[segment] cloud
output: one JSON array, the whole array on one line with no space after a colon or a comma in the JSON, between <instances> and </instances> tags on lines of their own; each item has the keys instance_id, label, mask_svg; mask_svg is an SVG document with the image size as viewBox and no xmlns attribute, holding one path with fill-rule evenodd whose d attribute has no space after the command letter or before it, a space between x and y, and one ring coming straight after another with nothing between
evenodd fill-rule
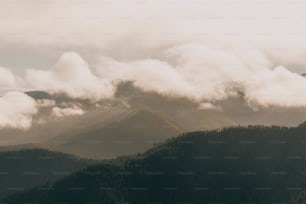
<instances>
[{"instance_id":1,"label":"cloud","mask_svg":"<svg viewBox=\"0 0 306 204\"><path fill-rule=\"evenodd\" d=\"M51 116L60 117L70 116L83 115L85 113L82 109L78 107L74 107L64 108L55 107L52 109Z\"/></svg>"},{"instance_id":2,"label":"cloud","mask_svg":"<svg viewBox=\"0 0 306 204\"><path fill-rule=\"evenodd\" d=\"M185 79L186 83L190 85L196 99L213 101L216 100L225 100L229 97L235 95L239 92L243 93L246 101L251 104L257 104L263 106L294 107L302 107L306 108L306 79L300 75L293 72L282 66L275 66L262 51L253 49L242 52L233 48L212 48L206 45L194 44L185 45L171 48L166 52L170 58L174 58L176 62L174 69Z\"/></svg>"},{"instance_id":3,"label":"cloud","mask_svg":"<svg viewBox=\"0 0 306 204\"><path fill-rule=\"evenodd\" d=\"M186 97L197 102L202 109L219 108L214 106L215 101L225 100L240 93L251 107L266 106L293 107L306 107L306 79L293 72L295 64L301 65L300 72L304 69L306 62L306 28L301 20L304 16L306 4L294 4L289 0L282 2L272 0L265 4L251 3L227 4L220 1L209 4L200 1L192 2L166 2L159 0L141 2L129 0L125 3L119 0L108 2L101 7L101 1L93 1L85 4L49 2L37 5L36 1L25 4L18 0L12 5L11 1L5 0L0 3L0 16L4 20L1 25L1 47L11 61L28 61L20 56L20 50L28 50L30 56L43 56L39 64L52 61L58 50L76 50L76 52L63 53L54 66L43 69L29 69L24 64L25 76L17 76L8 68L0 67L0 94L13 90L42 90L52 93L64 93L74 99L87 99L94 101L113 98L117 84L123 81L133 81L134 85L143 90L156 92L167 96ZM66 115L81 115L85 111L77 107L56 107L56 102L47 100L36 101L20 93L7 93L1 99L0 127L28 128L38 108L51 109L53 116L62 117ZM17 45L18 60L15 59L12 47ZM43 16L43 20L34 17L38 12ZM93 66L89 65L80 55L85 56ZM13 11L18 4L18 12ZM273 6L274 12L270 13Z\"/></svg>"},{"instance_id":4,"label":"cloud","mask_svg":"<svg viewBox=\"0 0 306 204\"><path fill-rule=\"evenodd\" d=\"M13 72L7 68L1 67L0 68L0 94L4 93L13 89L17 89L20 85L20 79L16 76L15 76Z\"/></svg>"},{"instance_id":5,"label":"cloud","mask_svg":"<svg viewBox=\"0 0 306 204\"><path fill-rule=\"evenodd\" d=\"M145 91L151 91L171 97L186 97L198 102L198 109L215 109L219 110L223 108L214 105L216 101L225 101L230 97L241 95L250 107L273 106L291 108L301 107L306 108L306 79L300 75L292 72L283 66L276 66L259 50L255 50L242 52L231 47L223 48L215 48L202 43L187 43L173 46L162 51L163 58L147 58L136 60L117 60L103 55L95 66L95 70L91 70L88 64L76 53L72 52L64 53L53 67L47 70L28 69L25 76L22 80L7 69L0 69L4 77L1 83L13 86L19 85L21 89L24 84L28 88L47 91L51 93L64 93L75 99L89 99L95 102L104 99L113 99L117 84L124 81L132 81L135 86ZM34 100L25 94L17 92L9 92L0 99L0 127L20 128L25 129L30 128L33 121L33 117L37 116L37 121L41 120L46 121L41 115L37 114L41 108L49 109L51 117L60 117L76 115L83 115L85 111L73 102L63 107L57 107L55 100Z\"/></svg>"},{"instance_id":6,"label":"cloud","mask_svg":"<svg viewBox=\"0 0 306 204\"><path fill-rule=\"evenodd\" d=\"M279 66L272 70L266 70L262 71L251 77L250 83L246 83L245 86L246 99L252 103L253 102L260 104L258 105L269 106L292 107L302 107L306 108L306 92L305 94L306 86L306 79L302 76L291 72L283 66Z\"/></svg>"},{"instance_id":7,"label":"cloud","mask_svg":"<svg viewBox=\"0 0 306 204\"><path fill-rule=\"evenodd\" d=\"M247 81L249 76L252 75L261 70L270 69L271 64L260 51L253 51L250 53L246 52L242 53L238 50L226 48L216 48L206 45L192 43L173 47L165 51L165 53L169 58L175 61L174 68L191 87L190 89L193 90L193 97L201 100L205 99L212 100L218 100L225 99L232 94L228 92L228 84L232 82L242 82Z\"/></svg>"},{"instance_id":8,"label":"cloud","mask_svg":"<svg viewBox=\"0 0 306 204\"><path fill-rule=\"evenodd\" d=\"M1 67L0 68L0 86L3 87L3 86L6 87L11 87L16 86L17 81L13 73L8 69Z\"/></svg>"},{"instance_id":9,"label":"cloud","mask_svg":"<svg viewBox=\"0 0 306 204\"><path fill-rule=\"evenodd\" d=\"M5 96L0 97L0 128L8 127L11 128L27 129L31 127L32 121L33 116L37 113L37 108L35 100L25 94L18 92L9 92L4 95Z\"/></svg>"},{"instance_id":10,"label":"cloud","mask_svg":"<svg viewBox=\"0 0 306 204\"><path fill-rule=\"evenodd\" d=\"M272 63L258 50L254 50L246 52L240 52L239 50L218 48L211 47L204 44L194 43L181 45L175 46L163 50L164 59L149 59L126 61L119 61L106 57L101 57L97 69L99 77L109 81L121 81L123 80L134 81L134 85L146 91L155 91L162 94L191 98L200 102L204 100L223 100L237 93L232 90L232 83L238 83L242 85L251 80L250 76L256 75L264 70L272 70Z\"/></svg>"},{"instance_id":11,"label":"cloud","mask_svg":"<svg viewBox=\"0 0 306 204\"><path fill-rule=\"evenodd\" d=\"M44 108L53 107L57 104L56 103L54 100L46 99L40 99L36 100L37 106L40 108Z\"/></svg>"},{"instance_id":12,"label":"cloud","mask_svg":"<svg viewBox=\"0 0 306 204\"><path fill-rule=\"evenodd\" d=\"M211 103L207 102L203 102L201 103L200 103L198 108L201 110L218 110L219 108L219 107Z\"/></svg>"},{"instance_id":13,"label":"cloud","mask_svg":"<svg viewBox=\"0 0 306 204\"><path fill-rule=\"evenodd\" d=\"M24 81L33 89L45 90L52 93L64 93L73 98L89 99L95 101L112 98L117 84L123 81L133 81L135 86L140 88L145 91L153 91L164 95L190 98L200 103L205 102L223 100L243 92L246 101L250 104L256 104L264 106L306 107L306 101L302 91L305 87L306 80L301 76L290 71L284 67L278 67L274 68L274 65L262 51L254 49L242 51L233 47L225 47L215 48L202 43L187 43L165 48L161 53L164 59L157 59L148 58L136 60L120 61L102 55L99 60L95 65L95 73L90 69L88 64L76 53L72 52L64 53L53 67L48 70L27 70Z\"/></svg>"},{"instance_id":14,"label":"cloud","mask_svg":"<svg viewBox=\"0 0 306 204\"><path fill-rule=\"evenodd\" d=\"M77 47L82 47L80 53L86 53L92 49L100 53L111 53L113 58L139 58L140 55L148 57L152 56L161 48L175 43L198 42L210 43L216 47L230 44L239 49L259 49L274 59L277 64L285 64L297 63L306 65L305 54L306 39L304 38L306 31L303 20L306 6L301 0L293 4L291 0L285 0L281 2L274 0L260 4L250 1L239 3L230 4L220 0L210 3L199 1L189 1L171 2L160 0L149 0L140 2L135 0L124 1L116 0L111 2L91 1L83 5L74 0L62 4L56 1L38 4L34 0L25 5L21 0L15 0L13 4L10 0L1 0L0 5L0 18L5 19L1 24L1 44L8 45L37 45L38 48L47 47L46 55L55 52L59 49L71 49ZM35 18L37 14L42 15L42 19ZM42 52L42 49L38 49L34 52ZM89 55L97 55L94 51ZM274 8L273 14L270 9Z\"/></svg>"},{"instance_id":15,"label":"cloud","mask_svg":"<svg viewBox=\"0 0 306 204\"><path fill-rule=\"evenodd\" d=\"M104 81L98 78L93 74L89 68L88 64L76 53L72 52L67 52L62 55L59 60L51 69L47 70L39 70L31 69L27 70L25 80L29 84L31 88L42 90L47 90L52 93L64 93L73 98L87 98L97 100L102 98L109 97L113 94L113 90L111 86Z\"/></svg>"},{"instance_id":16,"label":"cloud","mask_svg":"<svg viewBox=\"0 0 306 204\"><path fill-rule=\"evenodd\" d=\"M253 49L242 52L233 48L214 48L206 45L191 43L177 46L164 50L165 61L157 59L148 59L132 61L125 61L121 62L106 57L102 57L98 66L98 73L100 77L110 81L115 80L115 81L128 80L134 81L134 85L146 91L155 91L159 93L171 96L183 96L197 101L201 104L210 104L205 101L212 101L225 100L230 97L243 93L246 101L252 106L255 104L262 106L297 107L306 107L306 94L303 93L306 88L306 79L300 75L292 72L284 67L279 66L275 67L265 54L259 50Z\"/></svg>"},{"instance_id":17,"label":"cloud","mask_svg":"<svg viewBox=\"0 0 306 204\"><path fill-rule=\"evenodd\" d=\"M188 85L178 73L177 71L173 69L171 65L166 62L161 61L157 59L148 59L125 62L120 62L110 58L105 57L101 57L97 70L99 76L104 79L110 82L110 83L124 81L133 81L135 86L139 87L145 91L155 91L162 94L169 95L181 95L182 92L185 95L186 92L190 92L192 91Z\"/></svg>"}]
</instances>

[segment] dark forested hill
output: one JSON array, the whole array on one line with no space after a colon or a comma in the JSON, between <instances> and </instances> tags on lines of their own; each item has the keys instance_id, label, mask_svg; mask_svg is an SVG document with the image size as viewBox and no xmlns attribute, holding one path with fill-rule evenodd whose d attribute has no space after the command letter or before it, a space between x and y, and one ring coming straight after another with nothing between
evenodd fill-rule
<instances>
[{"instance_id":1,"label":"dark forested hill","mask_svg":"<svg viewBox=\"0 0 306 204\"><path fill-rule=\"evenodd\" d=\"M170 204L175 203L273 203L290 203L306 186L306 127L302 125L295 128L273 127L240 127L204 132L195 132L186 134L155 147L144 154L129 158L125 162L116 164L105 164L95 165L73 174L55 183L37 187L30 191L6 198L7 203L22 203L26 202L43 203L162 203Z\"/></svg>"},{"instance_id":2,"label":"dark forested hill","mask_svg":"<svg viewBox=\"0 0 306 204\"><path fill-rule=\"evenodd\" d=\"M84 167L90 164L93 164L93 161L84 160L79 159L76 157L61 153L59 153L41 149L27 149L29 150L8 151L4 152L0 152L0 199L7 195L25 190L36 185L45 183L48 181L53 181L60 178L68 175L75 171L79 170Z\"/></svg>"}]
</instances>

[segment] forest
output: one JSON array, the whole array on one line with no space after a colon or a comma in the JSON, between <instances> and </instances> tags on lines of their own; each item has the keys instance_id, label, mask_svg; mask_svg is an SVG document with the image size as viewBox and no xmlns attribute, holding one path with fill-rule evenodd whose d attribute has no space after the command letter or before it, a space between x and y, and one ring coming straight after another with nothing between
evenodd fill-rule
<instances>
[{"instance_id":1,"label":"forest","mask_svg":"<svg viewBox=\"0 0 306 204\"><path fill-rule=\"evenodd\" d=\"M176 203L303 203L306 197L304 191L306 180L306 165L305 161L306 155L305 147L306 143L306 125L302 124L293 128L276 126L270 127L256 126L227 128L208 131L186 133L157 145L145 153L127 157L120 157L111 161L92 165L55 182L37 186L29 190L6 197L2 202L9 203L140 203L165 203L169 204Z\"/></svg>"}]
</instances>

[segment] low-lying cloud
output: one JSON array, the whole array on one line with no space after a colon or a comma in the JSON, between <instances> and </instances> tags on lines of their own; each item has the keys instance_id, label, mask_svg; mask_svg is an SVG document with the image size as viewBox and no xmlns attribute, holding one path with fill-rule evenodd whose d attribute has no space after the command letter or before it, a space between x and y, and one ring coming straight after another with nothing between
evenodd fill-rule
<instances>
[{"instance_id":1,"label":"low-lying cloud","mask_svg":"<svg viewBox=\"0 0 306 204\"><path fill-rule=\"evenodd\" d=\"M31 127L32 121L33 116L37 113L37 105L35 101L35 100L23 93L17 92L9 92L0 98L0 128L6 127L15 128L27 129Z\"/></svg>"},{"instance_id":2,"label":"low-lying cloud","mask_svg":"<svg viewBox=\"0 0 306 204\"><path fill-rule=\"evenodd\" d=\"M14 75L10 70L6 68L0 67L0 86L3 87L12 87L16 86L17 81L16 80L15 76Z\"/></svg>"},{"instance_id":3,"label":"low-lying cloud","mask_svg":"<svg viewBox=\"0 0 306 204\"><path fill-rule=\"evenodd\" d=\"M73 2L63 4L53 1L37 6L37 2L24 3L20 0L13 1L18 7L18 13L10 0L2 0L0 4L0 16L4 20L1 25L1 43L9 61L22 63L27 57L20 57L25 49L31 60L37 56L47 56L48 62L50 57L64 49L78 50L81 54L74 52L63 53L53 67L14 67L26 72L23 76L15 75L11 68L0 67L0 127L29 128L41 109L48 109L52 116L61 117L86 111L82 106L79 110L72 105L62 106L51 100L34 100L21 92L25 90L39 90L54 94L65 94L73 99L86 99L94 103L100 100L114 98L117 85L124 81L132 81L135 86L145 91L150 91L172 97L185 97L196 102L200 109L220 109L215 102L224 100L237 95L242 96L246 103L252 108L273 106L291 108L306 108L306 78L289 70L303 70L306 64L306 37L306 28L303 24L305 16L305 4L288 0L282 2L271 0L263 4L249 1L236 3L191 1L167 2L159 0L138 1L134 0L123 1L117 0L110 2L91 1L85 5ZM42 19L35 18L37 13L41 13ZM14 49L17 50L19 59L14 56ZM87 57L91 55L87 62L81 57ZM44 64L46 59L42 59L40 64ZM19 89L19 93L11 92Z\"/></svg>"},{"instance_id":4,"label":"low-lying cloud","mask_svg":"<svg viewBox=\"0 0 306 204\"><path fill-rule=\"evenodd\" d=\"M80 98L99 99L111 96L112 92L112 87L101 79L94 75L89 68L87 63L77 54L72 52L68 52L63 54L60 58L58 62L50 69L46 71L44 70L39 70L31 69L26 72L25 80L31 88L36 89L42 90L46 90L52 93L64 93L71 97L76 98Z\"/></svg>"},{"instance_id":5,"label":"low-lying cloud","mask_svg":"<svg viewBox=\"0 0 306 204\"><path fill-rule=\"evenodd\" d=\"M72 116L83 115L84 113L84 111L80 108L75 106L75 107L64 108L54 107L52 110L51 116L59 117L59 118L67 116Z\"/></svg>"},{"instance_id":6,"label":"low-lying cloud","mask_svg":"<svg viewBox=\"0 0 306 204\"><path fill-rule=\"evenodd\" d=\"M297 107L306 108L306 79L302 76L287 69L283 66L275 65L262 51L253 49L243 52L230 47L222 48L214 48L202 43L176 44L162 50L159 57L134 60L117 60L108 56L101 56L92 67L78 54L74 52L68 52L63 54L55 65L46 70L34 69L28 69L24 77L15 76L12 72L4 68L0 68L1 84L8 87L28 88L35 90L43 90L53 94L58 93L63 93L74 99L88 99L94 103L100 100L113 98L118 84L125 81L132 81L135 86L145 91L151 91L171 97L185 97L198 102L200 109L221 109L214 106L214 102L224 100L232 96L242 95L251 108L255 106L273 106L290 108ZM28 128L31 126L32 116L36 114L37 108L52 107L51 116L60 117L84 114L84 109L75 106L65 107L58 107L54 101L36 101L22 93L7 93L0 100L1 106L6 110L0 112L0 127Z\"/></svg>"}]
</instances>

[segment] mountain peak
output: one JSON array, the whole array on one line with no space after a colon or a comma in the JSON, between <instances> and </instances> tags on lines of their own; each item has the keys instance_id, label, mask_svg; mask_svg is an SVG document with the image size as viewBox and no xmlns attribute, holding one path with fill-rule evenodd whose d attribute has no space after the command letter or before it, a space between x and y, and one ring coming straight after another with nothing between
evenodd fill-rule
<instances>
[{"instance_id":1,"label":"mountain peak","mask_svg":"<svg viewBox=\"0 0 306 204\"><path fill-rule=\"evenodd\" d=\"M157 143L159 143L169 138L176 136L184 131L177 123L159 113L150 111L145 109L132 111L132 112L109 124L95 127L94 129L86 130L70 136L65 141L60 144L55 144L54 148L55 150L78 155L90 158L100 159L103 158L112 158L118 156L135 154L147 150ZM62 136L59 140L66 136Z\"/></svg>"},{"instance_id":2,"label":"mountain peak","mask_svg":"<svg viewBox=\"0 0 306 204\"><path fill-rule=\"evenodd\" d=\"M169 118L165 116L161 113L160 112L156 112L145 109L140 109L142 110L137 110L129 114L126 118L122 118L121 120L116 123L114 123L111 125L119 124L119 123L125 126L135 127L140 126L144 127L147 126L155 127L157 128L170 127L177 130L178 132L182 132L186 130L177 123Z\"/></svg>"}]
</instances>

